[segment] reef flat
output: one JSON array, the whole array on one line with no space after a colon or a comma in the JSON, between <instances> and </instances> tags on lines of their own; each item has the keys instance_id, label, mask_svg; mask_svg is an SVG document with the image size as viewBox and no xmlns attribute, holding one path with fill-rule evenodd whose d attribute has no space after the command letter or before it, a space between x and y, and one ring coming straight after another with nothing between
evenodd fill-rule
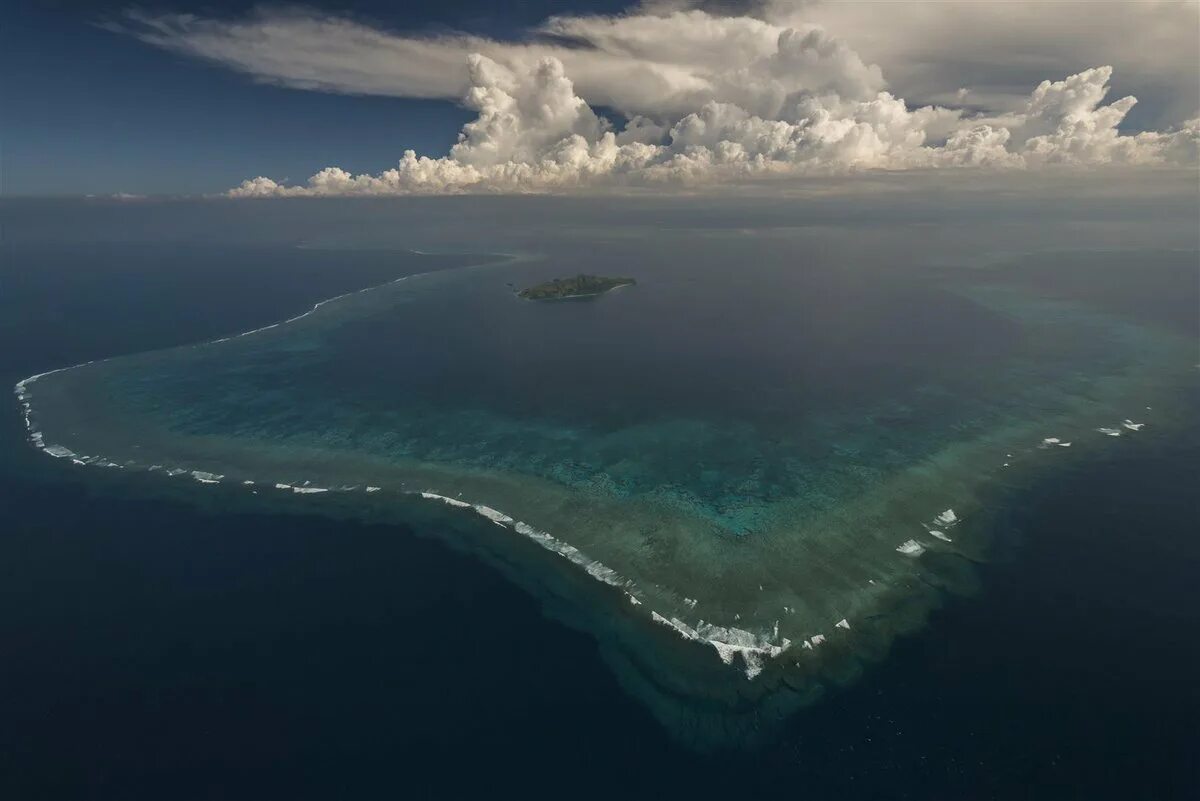
<instances>
[{"instance_id":1,"label":"reef flat","mask_svg":"<svg viewBox=\"0 0 1200 801\"><path fill-rule=\"evenodd\" d=\"M851 678L864 661L880 658L897 635L919 627L944 590L970 586L970 563L986 557L992 501L1007 487L1171 419L1171 399L1191 357L1186 339L1096 306L1039 294L993 273L954 277L873 276L868 283L841 269L789 269L779 260L743 267L738 277L693 265L638 265L655 277L622 302L569 310L499 302L508 286L541 278L544 263L500 260L475 267L416 276L324 302L305 315L212 342L96 362L24 379L16 387L32 443L68 463L147 473L147 480L193 483L194 490L269 495L315 513L365 515L407 523L483 554L567 620L595 634L624 683L668 722L690 715L689 730L739 737L819 694L825 683Z\"/></svg>"}]
</instances>

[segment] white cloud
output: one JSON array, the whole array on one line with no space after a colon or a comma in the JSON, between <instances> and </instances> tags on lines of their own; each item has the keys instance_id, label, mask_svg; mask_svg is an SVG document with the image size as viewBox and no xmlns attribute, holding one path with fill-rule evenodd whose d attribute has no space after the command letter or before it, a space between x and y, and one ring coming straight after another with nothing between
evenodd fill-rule
<instances>
[{"instance_id":1,"label":"white cloud","mask_svg":"<svg viewBox=\"0 0 1200 801\"><path fill-rule=\"evenodd\" d=\"M627 113L650 115L692 110L707 101L731 102L764 117L776 117L798 92L835 93L854 100L872 96L885 85L879 66L864 63L854 50L816 25L783 26L748 17L716 17L697 10L660 16L582 17L553 17L539 30L583 43L587 50L549 53L563 60L586 100ZM622 72L633 78L638 71L657 77L643 86L626 86ZM613 70L606 60L618 60L625 68Z\"/></svg>"},{"instance_id":2,"label":"white cloud","mask_svg":"<svg viewBox=\"0 0 1200 801\"><path fill-rule=\"evenodd\" d=\"M239 20L211 20L188 14L154 16L131 11L124 22L111 27L131 33L147 43L184 54L203 58L249 74L262 81L304 89L340 93L425 98L460 98L469 85L466 56L471 51L484 51L491 43L487 40L460 34L421 38L398 36L346 19L295 12L264 12Z\"/></svg>"},{"instance_id":3,"label":"white cloud","mask_svg":"<svg viewBox=\"0 0 1200 801\"><path fill-rule=\"evenodd\" d=\"M352 175L333 167L319 172L304 187L285 187L261 176L231 191L236 196L439 193L470 191L545 191L599 183L650 184L694 184L874 168L894 170L951 167L1018 168L1048 164L1085 165L1195 163L1200 140L1200 120L1174 132L1121 136L1116 129L1134 101L1129 97L1104 105L1111 68L1098 68L1036 87L1021 112L1003 118L964 119L958 111L928 107L912 110L885 91L868 100L846 101L834 94L802 97L788 111L790 119L766 119L731 103L711 101L672 124L660 143L639 139L646 129L654 140L663 135L660 128L639 123L619 137L577 95L560 62L548 57L526 72L512 70L479 55L470 57L473 84L464 101L480 115L466 126L447 157L433 159L407 151L398 166L379 175ZM931 132L946 132L944 143L930 143Z\"/></svg>"},{"instance_id":4,"label":"white cloud","mask_svg":"<svg viewBox=\"0 0 1200 801\"><path fill-rule=\"evenodd\" d=\"M263 12L239 21L209 20L190 15L129 15L123 28L147 43L228 66L266 81L298 88L340 93L460 100L472 85L467 56L479 53L512 70L527 71L547 57L560 61L587 103L650 118L687 113L709 100L735 102L761 115L774 116L789 95L801 91L834 91L849 97L863 97L884 85L878 66L864 64L854 51L816 26L782 26L747 17L714 17L699 11L679 12L663 17L552 17L534 33L543 37L530 42L504 42L463 34L423 36L392 34L351 20L292 12ZM572 45L554 43L569 39Z\"/></svg>"},{"instance_id":5,"label":"white cloud","mask_svg":"<svg viewBox=\"0 0 1200 801\"><path fill-rule=\"evenodd\" d=\"M586 103L575 94L573 85L565 75L561 62L552 58L545 58L524 76L481 55L473 54L468 58L472 83L463 103L480 115L464 126L459 142L450 150L450 159L465 165L490 166L510 162L528 163L538 160L548 148L576 135L587 141L595 141L605 126Z\"/></svg>"},{"instance_id":6,"label":"white cloud","mask_svg":"<svg viewBox=\"0 0 1200 801\"><path fill-rule=\"evenodd\" d=\"M1118 89L1153 101L1143 115L1144 125L1158 127L1200 115L1200 3L1195 0L1079 0L1069 2L1038 0L906 0L902 2L868 2L775 0L763 14L781 25L797 20L818 24L850 42L864 57L885 65L892 90L923 103L953 103L956 91L964 85L971 90L966 102L991 111L1011 110L1023 102L1027 87L1045 77L1068 75L1098 64L1112 65L1119 80Z\"/></svg>"},{"instance_id":7,"label":"white cloud","mask_svg":"<svg viewBox=\"0 0 1200 801\"><path fill-rule=\"evenodd\" d=\"M1196 163L1200 126L1195 120L1171 131L1128 134L1119 129L1137 100L1127 96L1105 104L1114 70L1108 66L1079 70L1062 80L1044 80L1019 100L1009 96L982 112L968 101L992 91L959 86L946 105L910 106L887 82L881 69L824 28L801 19L793 2L766 5L761 17L716 15L693 9L651 14L550 18L525 42L502 42L459 34L423 38L388 33L351 21L292 13L223 22L184 16L134 18L136 35L153 44L211 59L268 80L303 88L414 97L452 97L477 113L446 156L435 159L406 151L397 167L376 175L351 175L335 167L320 171L303 186L286 187L262 177L243 183L233 195L437 193L471 191L553 191L600 184L697 184L870 169L1015 168L1073 165ZM600 105L620 115L614 124L593 111ZM843 9L834 21L846 28L854 15ZM973 19L992 19L976 10Z\"/></svg>"}]
</instances>

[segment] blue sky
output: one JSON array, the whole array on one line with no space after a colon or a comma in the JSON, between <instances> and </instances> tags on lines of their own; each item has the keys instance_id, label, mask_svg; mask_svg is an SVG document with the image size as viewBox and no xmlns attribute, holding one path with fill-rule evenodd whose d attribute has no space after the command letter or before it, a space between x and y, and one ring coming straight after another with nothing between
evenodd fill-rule
<instances>
[{"instance_id":1,"label":"blue sky","mask_svg":"<svg viewBox=\"0 0 1200 801\"><path fill-rule=\"evenodd\" d=\"M7 0L0 34L0 192L6 195L189 194L221 193L257 176L270 177L246 192L393 193L460 191L556 191L591 182L669 185L868 168L996 167L1194 164L1200 136L1200 40L1196 2L1053 3L989 0L915 0L903 3L791 0L647 0L648 9L613 0L582 2L455 0L425 3L360 0L295 5L209 0L140 3L134 21L129 3L107 0ZM406 149L434 161L400 163ZM450 151L469 123L468 147ZM1030 106L1042 80L1050 93ZM547 56L557 67L539 73ZM467 68L476 51L486 60Z\"/></svg>"}]
</instances>

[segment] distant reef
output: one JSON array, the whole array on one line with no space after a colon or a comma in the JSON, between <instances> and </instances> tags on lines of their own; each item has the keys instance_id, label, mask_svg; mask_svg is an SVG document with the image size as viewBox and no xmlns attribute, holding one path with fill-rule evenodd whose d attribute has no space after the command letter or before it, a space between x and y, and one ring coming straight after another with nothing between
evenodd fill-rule
<instances>
[{"instance_id":1,"label":"distant reef","mask_svg":"<svg viewBox=\"0 0 1200 801\"><path fill-rule=\"evenodd\" d=\"M582 274L569 278L558 278L523 289L517 293L519 297L530 300L555 300L590 297L599 295L620 287L637 284L633 278L621 277L609 277Z\"/></svg>"}]
</instances>

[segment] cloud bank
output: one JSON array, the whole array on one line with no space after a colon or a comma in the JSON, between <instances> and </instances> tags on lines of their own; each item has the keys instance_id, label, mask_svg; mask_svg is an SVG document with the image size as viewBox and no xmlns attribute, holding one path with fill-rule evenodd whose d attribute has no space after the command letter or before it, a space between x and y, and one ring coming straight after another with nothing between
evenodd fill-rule
<instances>
[{"instance_id":1,"label":"cloud bank","mask_svg":"<svg viewBox=\"0 0 1200 801\"><path fill-rule=\"evenodd\" d=\"M229 193L237 196L566 191L587 185L703 187L715 184L863 170L1026 169L1054 165L1074 166L1195 164L1200 156L1200 118L1164 130L1127 133L1119 128L1137 101L1131 95L1107 102L1113 69L1102 65L1038 84L1022 98L980 105L967 87L954 94L960 102L912 106L894 92L881 69L823 26L801 20L807 6L763 4L755 16L724 16L695 8L635 11L623 16L552 17L523 42L502 42L463 34L417 37L392 34L350 20L292 12L230 22L180 16L132 18L132 31L146 42L228 65L265 80L303 89L457 100L476 113L447 155L435 159L406 150L397 166L376 175L352 175L334 166L320 171L301 186L284 186L265 176L246 181Z\"/></svg>"}]
</instances>

